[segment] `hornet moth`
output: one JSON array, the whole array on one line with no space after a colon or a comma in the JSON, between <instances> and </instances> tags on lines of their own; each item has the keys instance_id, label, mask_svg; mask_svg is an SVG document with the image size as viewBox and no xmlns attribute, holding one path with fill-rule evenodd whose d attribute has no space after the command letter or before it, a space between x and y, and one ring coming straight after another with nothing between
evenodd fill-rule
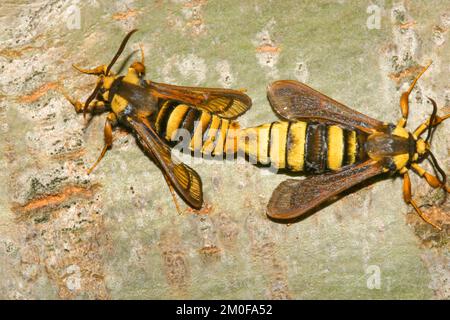
<instances>
[{"instance_id":1,"label":"hornet moth","mask_svg":"<svg viewBox=\"0 0 450 320\"><path fill-rule=\"evenodd\" d=\"M84 117L89 113L94 114L104 112L108 112L104 129L104 140L105 144L100 155L95 163L88 171L90 174L112 145L113 139L113 127L119 125L126 128L135 136L138 143L146 153L161 170L169 187L178 211L180 212L175 196L174 189L189 206L195 209L200 209L203 203L202 184L201 179L196 171L174 158L163 134L159 128L163 122L168 127L178 127L189 128L194 131L194 123L196 119L208 117L211 121L220 122L235 118L247 111L251 105L251 99L245 94L237 90L176 86L145 80L144 54L141 46L142 59L131 64L126 75L122 76L114 74L111 69L123 51L130 37L137 29L128 33L123 40L116 54L108 65L102 65L92 69L83 69L73 65L75 69L82 73L97 76L97 83L93 91L84 104L65 95L67 99L74 107L77 113L83 113ZM170 118L166 117L168 107L184 110L182 112L172 113Z\"/></svg>"},{"instance_id":2,"label":"hornet moth","mask_svg":"<svg viewBox=\"0 0 450 320\"><path fill-rule=\"evenodd\" d=\"M417 81L431 63L420 72L407 91L401 95L400 104L402 117L396 125L376 120L349 108L317 91L297 81L283 80L272 83L268 88L268 98L273 110L284 120L250 128L242 129L238 138L238 148L261 164L266 165L271 164L276 168L291 172L303 172L309 175L303 180L289 179L281 183L273 192L267 208L267 215L276 220L291 220L302 216L334 196L372 177L385 173L398 173L403 176L403 195L406 203L411 204L422 219L437 228L441 229L424 214L412 198L409 171L411 169L426 180L431 187L443 189L450 193L450 189L446 184L446 176L430 149L430 140L437 125L450 117L450 113L441 117L437 115L437 106L435 101L428 97L433 106L433 111L429 119L423 123L412 133L405 128L409 109L408 98ZM430 174L418 164L427 157L430 161L437 176ZM426 131L426 139L420 138Z\"/></svg>"}]
</instances>

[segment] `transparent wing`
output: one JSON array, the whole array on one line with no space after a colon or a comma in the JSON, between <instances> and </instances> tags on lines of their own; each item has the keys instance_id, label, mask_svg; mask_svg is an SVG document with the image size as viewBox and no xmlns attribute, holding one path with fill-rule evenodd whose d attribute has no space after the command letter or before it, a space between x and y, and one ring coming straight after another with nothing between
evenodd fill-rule
<instances>
[{"instance_id":1,"label":"transparent wing","mask_svg":"<svg viewBox=\"0 0 450 320\"><path fill-rule=\"evenodd\" d=\"M137 136L143 148L152 155L157 163L164 172L172 185L181 197L192 207L199 210L202 206L203 201L202 196L202 183L200 178L196 171L183 163L172 157L169 147L163 143L152 127L143 120L133 117L128 117L127 119L130 125Z\"/></svg>"},{"instance_id":2,"label":"transparent wing","mask_svg":"<svg viewBox=\"0 0 450 320\"><path fill-rule=\"evenodd\" d=\"M291 219L299 217L332 197L365 180L384 172L382 166L377 162L371 160L364 163L350 167L344 170L334 173L312 176L310 176L303 180L288 179L280 184L273 192L268 205L268 215L275 219Z\"/></svg>"},{"instance_id":3,"label":"transparent wing","mask_svg":"<svg viewBox=\"0 0 450 320\"><path fill-rule=\"evenodd\" d=\"M348 127L359 128L357 127L371 128L375 129L383 126L383 122L369 117L352 109L351 109L304 84L293 80L281 80L273 83L268 87L267 94L272 107L277 114L281 117L290 120L306 120L310 119L320 121L339 123Z\"/></svg>"}]
</instances>

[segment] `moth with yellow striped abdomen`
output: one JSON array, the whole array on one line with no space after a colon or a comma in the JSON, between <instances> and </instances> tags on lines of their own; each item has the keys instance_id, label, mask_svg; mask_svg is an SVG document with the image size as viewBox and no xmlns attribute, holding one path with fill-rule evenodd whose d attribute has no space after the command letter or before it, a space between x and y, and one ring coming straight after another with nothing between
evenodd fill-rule
<instances>
[{"instance_id":1,"label":"moth with yellow striped abdomen","mask_svg":"<svg viewBox=\"0 0 450 320\"><path fill-rule=\"evenodd\" d=\"M179 210L173 191L174 188L188 205L195 209L200 209L203 203L202 184L199 175L191 168L173 158L167 140L170 140L174 129L184 128L195 132L194 123L197 118L204 118L204 123L214 127L219 123L227 123L247 111L251 105L251 99L245 94L237 90L177 86L159 83L144 79L145 74L144 57L142 51L142 60L134 62L128 69L128 73L124 76L115 74L110 70L124 49L130 37L137 30L131 30L123 40L118 51L109 64L90 69L82 69L74 66L79 72L98 76L97 85L92 93L84 104L71 98L65 93L66 98L71 102L77 112L88 113L96 113L109 111L104 128L104 136L105 144L100 156L93 166L89 169L88 174L98 164L112 144L112 131L114 126L120 125L130 130L135 136L138 142L147 154L162 171L172 193L176 205ZM175 113L168 113L168 109L177 109ZM215 135L210 140L218 141Z\"/></svg>"},{"instance_id":2,"label":"moth with yellow striped abdomen","mask_svg":"<svg viewBox=\"0 0 450 320\"><path fill-rule=\"evenodd\" d=\"M298 218L338 194L372 177L388 172L401 174L403 178L403 192L405 201L413 206L419 215L427 222L439 229L422 211L411 196L411 185L408 172L410 168L426 180L430 186L450 192L450 188L446 184L446 174L440 167L430 149L430 140L436 126L450 116L450 114L440 117L436 115L437 109L436 103L429 97L434 109L430 118L411 133L405 127L409 111L408 97L416 82L428 67L427 65L415 79L407 91L402 94L400 101L402 117L396 125L376 120L353 110L309 87L296 81L279 80L268 87L268 98L274 110L284 121L275 122L241 130L238 137L238 148L262 165L269 165L291 172L302 172L310 174L305 180L288 179L280 184L274 191L268 205L267 212L271 218L286 220ZM437 175L430 174L418 164L427 157L430 161ZM426 139L422 139L421 135L427 131Z\"/></svg>"}]
</instances>

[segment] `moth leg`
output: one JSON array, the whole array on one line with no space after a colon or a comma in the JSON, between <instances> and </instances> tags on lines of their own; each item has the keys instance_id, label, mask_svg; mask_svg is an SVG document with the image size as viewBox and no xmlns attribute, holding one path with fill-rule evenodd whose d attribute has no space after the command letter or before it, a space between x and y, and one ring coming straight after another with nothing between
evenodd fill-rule
<instances>
[{"instance_id":1,"label":"moth leg","mask_svg":"<svg viewBox=\"0 0 450 320\"><path fill-rule=\"evenodd\" d=\"M430 63L422 69L422 70L419 74L414 80L407 91L402 93L400 100L400 106L402 114L402 118L398 121L398 126L403 127L405 126L407 121L409 110L409 96L418 80L428 68L431 64L431 60Z\"/></svg>"},{"instance_id":2,"label":"moth leg","mask_svg":"<svg viewBox=\"0 0 450 320\"><path fill-rule=\"evenodd\" d=\"M419 137L430 125L430 118L423 123L417 127L413 134L417 137ZM445 120L449 118L450 118L450 114L448 114L442 117L436 116L432 126L435 126L439 124Z\"/></svg>"},{"instance_id":3,"label":"moth leg","mask_svg":"<svg viewBox=\"0 0 450 320\"><path fill-rule=\"evenodd\" d=\"M412 165L411 163L411 167L419 176L423 177L432 188L443 188L446 192L450 193L450 187L444 185L439 181L437 177L429 173L424 169L422 167L415 163L413 163Z\"/></svg>"},{"instance_id":4,"label":"moth leg","mask_svg":"<svg viewBox=\"0 0 450 320\"><path fill-rule=\"evenodd\" d=\"M177 200L176 197L176 195L172 185L171 185L170 181L167 176L165 172L163 172L163 175L165 179L170 191L177 211L181 216L182 213Z\"/></svg>"},{"instance_id":5,"label":"moth leg","mask_svg":"<svg viewBox=\"0 0 450 320\"><path fill-rule=\"evenodd\" d=\"M99 113L103 112L107 110L107 108L104 102L105 101L101 101L97 100L96 101L92 101L88 106L86 112L87 113ZM76 112L79 113L83 113L84 111L84 104L77 100L73 101L69 100L69 101L74 107Z\"/></svg>"},{"instance_id":6,"label":"moth leg","mask_svg":"<svg viewBox=\"0 0 450 320\"><path fill-rule=\"evenodd\" d=\"M104 75L106 71L107 66L105 65L101 65L92 69L84 69L77 66L76 65L72 65L72 67L76 69L78 71L85 74L96 75Z\"/></svg>"},{"instance_id":7,"label":"moth leg","mask_svg":"<svg viewBox=\"0 0 450 320\"><path fill-rule=\"evenodd\" d=\"M139 78L143 79L143 78L145 74L144 55L144 53L142 45L141 46L141 60L140 62L138 61L133 62L130 67L136 71L139 77Z\"/></svg>"},{"instance_id":8,"label":"moth leg","mask_svg":"<svg viewBox=\"0 0 450 320\"><path fill-rule=\"evenodd\" d=\"M142 44L140 44L141 58L141 64L144 65L145 65L144 51L143 48Z\"/></svg>"},{"instance_id":9,"label":"moth leg","mask_svg":"<svg viewBox=\"0 0 450 320\"><path fill-rule=\"evenodd\" d=\"M88 113L99 113L103 112L107 110L107 106L106 106L104 101L95 100L90 103L86 111ZM65 90L61 91L64 96L74 107L76 112L81 114L84 110L84 103L83 103L78 100L74 99L69 96Z\"/></svg>"},{"instance_id":10,"label":"moth leg","mask_svg":"<svg viewBox=\"0 0 450 320\"><path fill-rule=\"evenodd\" d=\"M86 112L89 113L93 114L94 113L101 113L108 110L108 108L104 101L101 101L97 100L92 102L88 105Z\"/></svg>"},{"instance_id":11,"label":"moth leg","mask_svg":"<svg viewBox=\"0 0 450 320\"><path fill-rule=\"evenodd\" d=\"M113 140L112 133L112 129L117 123L117 118L115 114L111 112L112 113L109 113L106 119L104 130L104 138L105 144L100 155L94 164L87 172L89 175L93 170L103 158L107 151L112 145Z\"/></svg>"},{"instance_id":12,"label":"moth leg","mask_svg":"<svg viewBox=\"0 0 450 320\"><path fill-rule=\"evenodd\" d=\"M412 198L411 191L411 183L409 175L406 169L403 175L403 196L406 203L411 204L422 219L426 222L439 230L442 230L440 226L437 225L428 218L420 209Z\"/></svg>"}]
</instances>

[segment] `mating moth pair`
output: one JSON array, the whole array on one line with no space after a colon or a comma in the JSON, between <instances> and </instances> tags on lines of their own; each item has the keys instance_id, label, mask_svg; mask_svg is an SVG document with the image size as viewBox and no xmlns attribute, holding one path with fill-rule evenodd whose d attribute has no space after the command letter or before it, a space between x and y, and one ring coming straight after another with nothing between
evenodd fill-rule
<instances>
[{"instance_id":1,"label":"mating moth pair","mask_svg":"<svg viewBox=\"0 0 450 320\"><path fill-rule=\"evenodd\" d=\"M210 154L236 154L241 151L261 165L271 165L283 171L308 174L304 180L289 179L281 183L274 191L267 207L267 214L274 219L290 220L300 217L336 195L374 176L389 173L402 174L404 200L411 205L424 220L439 229L421 210L412 198L409 171L412 170L425 179L430 186L450 192L450 188L446 184L446 176L430 149L430 141L437 125L449 118L450 114L441 117L437 115L437 104L429 97L433 110L430 118L411 133L405 128L409 111L408 98L416 82L429 66L425 67L400 99L402 117L397 124L386 123L369 117L349 108L300 82L285 80L273 82L268 88L268 99L274 110L282 120L249 128L240 128L236 119L251 107L251 100L244 92L237 90L175 86L146 80L143 51L141 60L131 64L125 76L116 75L111 70L135 29L124 38L118 51L109 64L90 69L74 68L83 73L98 76L95 89L84 104L67 96L77 112L90 113L108 112L104 129L105 144L100 156L89 172L98 164L112 144L113 127L119 125L128 129L135 137L146 153L162 171L179 211L174 190L191 208L200 209L203 202L201 178L192 168L172 157L171 150L177 130L184 129L194 138L188 143L193 153ZM418 164L425 159L429 159L437 175L430 174Z\"/></svg>"}]
</instances>

